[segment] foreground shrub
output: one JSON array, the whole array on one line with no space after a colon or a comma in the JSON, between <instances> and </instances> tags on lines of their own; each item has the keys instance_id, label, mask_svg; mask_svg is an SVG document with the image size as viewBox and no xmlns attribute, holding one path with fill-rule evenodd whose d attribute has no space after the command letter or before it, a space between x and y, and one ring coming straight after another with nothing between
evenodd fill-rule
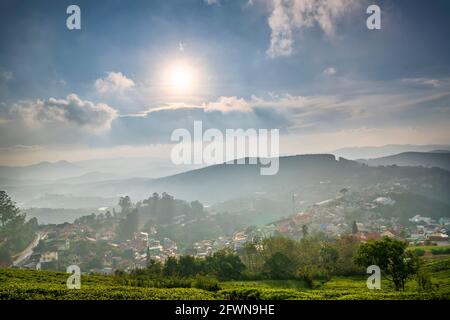
<instances>
[{"instance_id":1,"label":"foreground shrub","mask_svg":"<svg viewBox=\"0 0 450 320\"><path fill-rule=\"evenodd\" d=\"M418 248L414 249L413 251L417 257L418 255L419 257L424 256L425 252L425 250Z\"/></svg>"},{"instance_id":2,"label":"foreground shrub","mask_svg":"<svg viewBox=\"0 0 450 320\"><path fill-rule=\"evenodd\" d=\"M241 289L237 289L223 290L219 292L224 296L225 299L232 300L259 300L261 299L260 295L261 295L260 291L258 289L250 288L245 288Z\"/></svg>"},{"instance_id":3,"label":"foreground shrub","mask_svg":"<svg viewBox=\"0 0 450 320\"><path fill-rule=\"evenodd\" d=\"M450 247L446 247L444 248L435 248L431 249L431 253L434 255L450 254Z\"/></svg>"},{"instance_id":4,"label":"foreground shrub","mask_svg":"<svg viewBox=\"0 0 450 320\"><path fill-rule=\"evenodd\" d=\"M192 281L191 286L194 288L201 289L209 291L216 291L220 290L219 282L216 278L204 276L198 276Z\"/></svg>"}]
</instances>

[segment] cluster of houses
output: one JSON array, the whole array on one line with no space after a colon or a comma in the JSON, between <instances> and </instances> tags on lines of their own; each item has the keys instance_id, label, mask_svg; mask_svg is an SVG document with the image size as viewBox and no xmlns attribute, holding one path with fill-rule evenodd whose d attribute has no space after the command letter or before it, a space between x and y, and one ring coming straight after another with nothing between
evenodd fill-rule
<instances>
[{"instance_id":1,"label":"cluster of houses","mask_svg":"<svg viewBox=\"0 0 450 320\"><path fill-rule=\"evenodd\" d=\"M416 215L408 220L416 225L407 239L410 243L419 244L425 244L448 245L449 243L449 238L448 233L450 229L450 218L441 217L438 221L429 217L425 217L420 215Z\"/></svg>"},{"instance_id":2,"label":"cluster of houses","mask_svg":"<svg viewBox=\"0 0 450 320\"><path fill-rule=\"evenodd\" d=\"M450 218L442 217L436 221L430 217L416 215L408 220L412 223L406 225L399 223L399 218L387 218L374 213L379 206L394 206L397 202L390 198L385 190L375 188L371 190L366 190L364 196L340 195L333 199L314 204L307 209L292 216L274 222L268 226L277 233L295 238L301 238L305 232L320 232L330 236L340 236L346 234L352 234L362 242L379 239L383 237L387 237L405 240L414 245L449 245ZM357 212L354 218L348 215L352 212ZM386 196L380 196L383 192Z\"/></svg>"},{"instance_id":3,"label":"cluster of houses","mask_svg":"<svg viewBox=\"0 0 450 320\"><path fill-rule=\"evenodd\" d=\"M207 239L197 242L190 248L184 249L182 253L200 257L206 257L223 248L229 248L236 251L240 250L247 242L277 234L299 239L307 234L318 232L334 237L351 234L362 242L388 237L405 240L414 245L449 245L450 218L435 219L417 214L409 219L409 224L400 224L398 218L387 218L376 213L378 207L394 206L397 202L389 197L389 191L383 187L376 187L369 190L363 190L357 195L342 192L335 198L317 203L296 214L263 226L236 233L232 236L222 236L215 239ZM133 238L125 241L115 241L114 224L108 223L95 228L88 222L71 223L45 226L45 236L21 267L37 269L58 269L58 265L82 264L91 266L82 272L111 273L118 269L127 270L145 267L150 259L156 261L163 262L169 257L176 257L180 254L177 244L169 238L155 239L156 230L135 233ZM94 244L107 244L98 252L81 253L76 245L79 241ZM184 216L178 216L177 223L187 223ZM90 262L95 258L102 261L94 265Z\"/></svg>"},{"instance_id":4,"label":"cluster of houses","mask_svg":"<svg viewBox=\"0 0 450 320\"><path fill-rule=\"evenodd\" d=\"M177 244L169 238L165 238L161 241L150 238L148 233L142 232L135 233L134 238L123 241L114 241L115 235L111 228L105 228L95 229L83 223L74 224L66 223L65 224L46 226L45 236L34 249L32 254L18 267L30 269L62 270L72 264L84 266L82 272L91 272L109 274L118 269L129 270L146 266L149 259L164 261L170 256L178 256ZM85 247L96 248L87 250L80 249L80 243ZM89 263L95 258L98 263ZM101 244L98 249L96 244Z\"/></svg>"},{"instance_id":5,"label":"cluster of houses","mask_svg":"<svg viewBox=\"0 0 450 320\"><path fill-rule=\"evenodd\" d=\"M149 239L147 243L148 245L146 254L141 256L140 267L142 267L142 263L147 263L147 255L149 255L149 259L151 259L156 261L163 262L169 257L174 257L178 256L178 248L176 243L172 240L168 238L165 238L161 241L154 239ZM146 234L144 233L141 232L141 234Z\"/></svg>"},{"instance_id":6,"label":"cluster of houses","mask_svg":"<svg viewBox=\"0 0 450 320\"><path fill-rule=\"evenodd\" d=\"M189 254L198 257L205 257L212 254L217 251L227 248L233 250L238 251L244 244L252 239L252 235L249 234L244 231L239 231L241 232L236 232L233 236L229 237L225 236L221 236L216 239L210 240L203 240L195 243L192 249L188 250L185 250L184 254Z\"/></svg>"}]
</instances>

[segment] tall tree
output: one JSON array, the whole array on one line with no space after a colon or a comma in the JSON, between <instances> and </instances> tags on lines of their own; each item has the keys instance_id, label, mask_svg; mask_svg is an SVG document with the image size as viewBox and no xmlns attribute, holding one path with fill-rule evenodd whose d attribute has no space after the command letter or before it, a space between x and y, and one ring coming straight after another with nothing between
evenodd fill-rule
<instances>
[{"instance_id":1,"label":"tall tree","mask_svg":"<svg viewBox=\"0 0 450 320\"><path fill-rule=\"evenodd\" d=\"M173 196L172 196L165 192L163 192L160 201L161 205L159 209L161 210L159 218L161 223L169 223L172 219L175 213L174 199Z\"/></svg>"},{"instance_id":2,"label":"tall tree","mask_svg":"<svg viewBox=\"0 0 450 320\"><path fill-rule=\"evenodd\" d=\"M139 221L139 214L137 209L134 209L127 214L125 218L120 221L118 228L118 235L119 239L123 240L132 239L134 235L134 233L138 231Z\"/></svg>"},{"instance_id":3,"label":"tall tree","mask_svg":"<svg viewBox=\"0 0 450 320\"><path fill-rule=\"evenodd\" d=\"M25 248L33 238L35 233L35 228L37 228L37 219L31 219L27 224L25 221L25 214L20 213L20 210L7 194L5 191L0 191L0 265L7 266L11 263L11 256L15 253L19 252Z\"/></svg>"},{"instance_id":4,"label":"tall tree","mask_svg":"<svg viewBox=\"0 0 450 320\"><path fill-rule=\"evenodd\" d=\"M121 215L124 216L128 213L132 206L131 200L129 196L124 196L119 199L119 205L121 208Z\"/></svg>"},{"instance_id":5,"label":"tall tree","mask_svg":"<svg viewBox=\"0 0 450 320\"><path fill-rule=\"evenodd\" d=\"M309 232L308 227L307 225L302 225L302 237L305 238L307 237Z\"/></svg>"},{"instance_id":6,"label":"tall tree","mask_svg":"<svg viewBox=\"0 0 450 320\"><path fill-rule=\"evenodd\" d=\"M16 207L16 205L7 194L5 191L0 191L0 228L4 228L8 225L16 224L24 221L24 215L21 215L19 208Z\"/></svg>"},{"instance_id":7,"label":"tall tree","mask_svg":"<svg viewBox=\"0 0 450 320\"><path fill-rule=\"evenodd\" d=\"M203 204L198 201L197 200L190 203L191 211L192 215L195 217L200 217L204 215L204 209Z\"/></svg>"},{"instance_id":8,"label":"tall tree","mask_svg":"<svg viewBox=\"0 0 450 320\"><path fill-rule=\"evenodd\" d=\"M387 275L394 284L396 290L404 290L406 280L419 272L420 261L415 253L406 249L408 244L405 242L385 237L383 239L362 244L354 258L356 264L365 267L372 265L377 265L385 275Z\"/></svg>"},{"instance_id":9,"label":"tall tree","mask_svg":"<svg viewBox=\"0 0 450 320\"><path fill-rule=\"evenodd\" d=\"M358 233L359 232L358 227L356 221L353 221L352 228L352 234L354 234L354 235Z\"/></svg>"}]
</instances>

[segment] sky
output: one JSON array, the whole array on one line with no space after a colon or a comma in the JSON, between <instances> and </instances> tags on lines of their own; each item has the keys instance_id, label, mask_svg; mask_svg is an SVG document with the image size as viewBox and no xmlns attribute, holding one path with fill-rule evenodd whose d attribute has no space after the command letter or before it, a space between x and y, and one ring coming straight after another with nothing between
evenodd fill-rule
<instances>
[{"instance_id":1,"label":"sky","mask_svg":"<svg viewBox=\"0 0 450 320\"><path fill-rule=\"evenodd\" d=\"M3 0L0 4L0 165L23 165L43 161L69 160L73 161L97 158L138 157L169 158L171 133L178 128L192 129L194 120L202 120L205 128L280 129L281 154L320 153L351 146L376 146L388 144L448 144L450 140L450 40L450 2L445 0L420 1L416 0L381 1L363 0L245 0L61 1ZM370 30L366 27L367 7L376 3L381 9L381 30ZM66 28L67 6L77 4L81 10L81 31Z\"/></svg>"}]
</instances>

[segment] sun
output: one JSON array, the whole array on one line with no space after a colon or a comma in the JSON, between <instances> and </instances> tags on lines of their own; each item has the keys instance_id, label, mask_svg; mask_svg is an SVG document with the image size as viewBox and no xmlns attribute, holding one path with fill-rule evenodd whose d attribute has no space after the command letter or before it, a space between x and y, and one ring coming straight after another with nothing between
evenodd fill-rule
<instances>
[{"instance_id":1,"label":"sun","mask_svg":"<svg viewBox=\"0 0 450 320\"><path fill-rule=\"evenodd\" d=\"M184 63L175 63L169 68L168 77L168 83L172 91L180 93L186 93L191 91L194 87L196 78L194 69L188 65Z\"/></svg>"}]
</instances>

